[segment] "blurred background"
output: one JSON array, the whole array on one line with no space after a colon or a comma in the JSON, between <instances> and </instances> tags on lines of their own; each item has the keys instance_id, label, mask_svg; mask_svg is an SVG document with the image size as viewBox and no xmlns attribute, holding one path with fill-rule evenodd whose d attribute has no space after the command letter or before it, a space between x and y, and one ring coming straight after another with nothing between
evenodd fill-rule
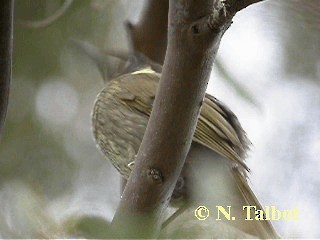
<instances>
[{"instance_id":1,"label":"blurred background","mask_svg":"<svg viewBox=\"0 0 320 240\"><path fill-rule=\"evenodd\" d=\"M26 0L16 2L15 16L13 76L8 115L0 148L0 238L34 238L71 236L77 218L89 218L77 226L88 234L105 220L111 220L120 198L120 178L117 172L96 148L91 131L90 113L96 96L104 85L96 66L87 58L73 49L69 42L71 38L87 41L103 49L127 50L127 45L123 22L128 19L136 22L145 0ZM320 54L320 4L318 0L270 0L246 9L237 15L232 26L224 36L207 91L226 103L238 116L254 146L247 162L252 171L251 178L252 186L263 205L274 205L281 209L299 208L300 221L278 221L273 223L283 237L292 238L320 237L319 199L320 147Z\"/></svg>"}]
</instances>

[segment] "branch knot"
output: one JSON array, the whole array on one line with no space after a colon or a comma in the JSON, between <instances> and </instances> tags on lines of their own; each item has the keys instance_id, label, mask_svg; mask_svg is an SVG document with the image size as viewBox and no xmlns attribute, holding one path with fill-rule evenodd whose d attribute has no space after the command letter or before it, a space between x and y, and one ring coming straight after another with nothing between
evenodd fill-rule
<instances>
[{"instance_id":1,"label":"branch knot","mask_svg":"<svg viewBox=\"0 0 320 240\"><path fill-rule=\"evenodd\" d=\"M216 32L223 32L227 30L230 27L232 18L233 18L234 14L231 10L231 8L229 4L227 2L223 1L217 6L209 16L208 23L208 27L212 30Z\"/></svg>"},{"instance_id":2,"label":"branch knot","mask_svg":"<svg viewBox=\"0 0 320 240\"><path fill-rule=\"evenodd\" d=\"M155 183L158 184L162 184L163 182L163 178L160 170L153 168L149 169L148 168L148 172L147 174L150 179Z\"/></svg>"}]
</instances>

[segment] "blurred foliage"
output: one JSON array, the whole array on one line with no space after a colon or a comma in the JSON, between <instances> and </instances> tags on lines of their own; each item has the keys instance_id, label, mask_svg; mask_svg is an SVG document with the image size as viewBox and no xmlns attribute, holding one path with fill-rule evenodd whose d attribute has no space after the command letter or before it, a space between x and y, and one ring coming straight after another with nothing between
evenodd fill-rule
<instances>
[{"instance_id":1,"label":"blurred foliage","mask_svg":"<svg viewBox=\"0 0 320 240\"><path fill-rule=\"evenodd\" d=\"M283 18L281 31L283 41L285 61L285 65L287 72L293 75L298 75L306 77L312 80L319 80L319 72L320 50L319 46L320 38L320 13L319 15L320 5L318 0L293 0L289 1L278 1L282 8L279 8L281 17Z\"/></svg>"},{"instance_id":2,"label":"blurred foliage","mask_svg":"<svg viewBox=\"0 0 320 240\"><path fill-rule=\"evenodd\" d=\"M260 108L258 101L255 98L246 87L239 82L234 76L232 76L230 72L228 72L221 60L217 59L215 62L215 66L219 73L226 82L233 88L234 88L237 93L245 100L249 103L253 105L258 108Z\"/></svg>"},{"instance_id":3,"label":"blurred foliage","mask_svg":"<svg viewBox=\"0 0 320 240\"><path fill-rule=\"evenodd\" d=\"M90 239L100 239L109 238L111 235L111 229L110 222L109 222L104 219L100 217L92 216L73 216L75 217L71 217L64 223L63 224L66 231L66 232L72 236L82 237Z\"/></svg>"},{"instance_id":4,"label":"blurred foliage","mask_svg":"<svg viewBox=\"0 0 320 240\"><path fill-rule=\"evenodd\" d=\"M276 59L273 61L283 61L285 69L283 69L286 73L295 76L308 77L309 80L316 81L319 79L320 69L320 50L319 46L320 38L320 5L318 0L289 0L285 1L270 1L269 11L278 12L277 16L271 13L272 18L277 18L272 20L280 26L279 33L283 42L283 59ZM261 107L259 102L240 80L231 73L225 65L220 59L217 59L215 65L218 72L224 79L244 100L260 109Z\"/></svg>"},{"instance_id":5,"label":"blurred foliage","mask_svg":"<svg viewBox=\"0 0 320 240\"><path fill-rule=\"evenodd\" d=\"M39 21L52 15L65 2L61 0L27 0L15 2L14 53L13 78L10 97L8 114L3 138L0 148L0 197L7 199L0 203L5 210L0 217L3 222L0 236L13 237L31 237L41 238L47 235L42 236L37 233L42 226L48 225L45 219L51 219L47 211L50 203L77 190L81 173L85 169L96 173L101 164L105 164L95 147L90 130L90 113L94 98L102 84L101 79L96 70L86 59L77 59L77 54L71 51L69 39L73 38L90 41L98 46L103 47L108 37L113 20L112 16L116 13L115 8L122 9L122 5L118 1L80 0L74 1L63 15L47 27L37 28L31 28L21 25L24 21ZM23 199L28 200L40 198L43 204L34 204L38 208L35 212L30 210L29 215L20 215L13 219L14 212L8 204L19 200L25 191L30 191L28 197ZM34 219L36 225L30 228L30 232L19 232L12 229L21 227L19 223L25 221L29 222L32 214L40 219ZM75 97L71 98L59 86L68 88ZM44 90L52 87L53 94L48 94ZM73 110L58 108L62 104ZM67 105L79 102L78 106ZM12 183L17 181L22 182L22 185ZM17 205L18 208L25 208L25 205ZM89 178L93 179L95 174L90 174ZM7 194L12 191L18 194ZM39 212L47 213L42 216Z\"/></svg>"},{"instance_id":6,"label":"blurred foliage","mask_svg":"<svg viewBox=\"0 0 320 240\"><path fill-rule=\"evenodd\" d=\"M90 111L96 95L102 87L102 79L92 62L70 48L69 38L87 41L101 48L108 49L126 49L126 42L122 24L127 18L136 18L144 1L140 0L75 0L61 17L48 26L40 28L29 28L19 24L24 21L37 21L48 18L62 6L64 0L17 0L15 8L14 49L13 79L11 89L8 115L0 148L0 238L49 238L71 236L93 238L98 238L108 235L108 224L119 197L118 174L96 149L91 133L90 124ZM284 64L283 74L302 76L296 79L308 79L319 81L319 0L291 0L275 1L269 0L272 4L264 9L274 12L279 9L272 17L278 19L270 23L271 27L277 27L282 40L282 58L274 60L275 64ZM256 103L257 93L247 90L232 72L227 72L225 66L221 64L220 73L239 95L251 102ZM278 139L278 134L269 142L275 144L274 139ZM294 128L290 138L295 138Z\"/></svg>"},{"instance_id":7,"label":"blurred foliage","mask_svg":"<svg viewBox=\"0 0 320 240\"><path fill-rule=\"evenodd\" d=\"M92 1L80 0L74 2L67 13L50 26L46 28L32 29L15 24L14 39L14 55L13 80L8 117L4 139L1 148L1 182L13 178L19 178L38 186L51 197L61 194L70 187L72 176L75 166L73 161L66 154L59 138L53 138L35 116L34 97L37 93L37 88L50 76L58 76L64 73L61 67L61 57L66 48L67 42L70 37L81 38L92 38L96 33L107 34L108 28L105 24L108 20L108 14L104 11L94 10L91 5ZM36 0L16 1L16 8L15 19L25 19L32 20L44 18L56 10L62 2L57 0L48 1ZM110 2L108 10L112 11L113 2Z\"/></svg>"},{"instance_id":8,"label":"blurred foliage","mask_svg":"<svg viewBox=\"0 0 320 240\"><path fill-rule=\"evenodd\" d=\"M83 39L87 39L101 46L104 42L109 30L108 26L112 20L109 18L115 5L115 1L108 1L107 6L103 6L103 10L95 9L93 3L96 1L80 0L76 0L71 6L65 14L53 24L48 27L35 29L22 26L16 24L15 31L15 53L14 74L24 73L32 76L35 81L40 80L49 75L56 74L60 71L60 60L61 54L69 38ZM24 1L17 1L15 18L20 21L27 20L38 20L52 14L60 5L62 1L58 0L47 1L39 0L28 0ZM38 59L37 64L29 64L34 63L34 59Z\"/></svg>"}]
</instances>

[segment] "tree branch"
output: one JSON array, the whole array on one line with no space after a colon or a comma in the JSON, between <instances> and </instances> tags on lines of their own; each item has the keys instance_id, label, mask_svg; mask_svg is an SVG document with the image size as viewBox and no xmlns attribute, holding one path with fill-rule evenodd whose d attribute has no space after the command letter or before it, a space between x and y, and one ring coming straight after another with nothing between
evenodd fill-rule
<instances>
[{"instance_id":1,"label":"tree branch","mask_svg":"<svg viewBox=\"0 0 320 240\"><path fill-rule=\"evenodd\" d=\"M212 0L200 0L202 2L170 0L169 18L171 21L169 27L169 39L166 58L154 106L136 161L134 169L130 176L119 206L112 224L126 236L132 236L136 234L144 237L153 236L160 228L165 209L169 201L176 182L182 169L185 159L190 147L198 116L215 56L223 33L229 27L233 14L229 15L222 4L214 4Z\"/></svg>"},{"instance_id":2,"label":"tree branch","mask_svg":"<svg viewBox=\"0 0 320 240\"><path fill-rule=\"evenodd\" d=\"M264 1L266 0L226 0L226 1L230 6L234 6L234 10L237 12L253 4Z\"/></svg>"},{"instance_id":3,"label":"tree branch","mask_svg":"<svg viewBox=\"0 0 320 240\"><path fill-rule=\"evenodd\" d=\"M163 64L166 49L167 45L167 33L168 11L168 5L169 0L148 0L145 8L139 22L135 26L128 21L127 26L128 34L132 44L131 48L142 53L147 56L152 60L161 64Z\"/></svg>"},{"instance_id":4,"label":"tree branch","mask_svg":"<svg viewBox=\"0 0 320 240\"><path fill-rule=\"evenodd\" d=\"M230 3L210 0L169 0L169 15L168 45L162 74L150 119L131 174L125 189L119 206L114 217L112 224L118 234L122 237L153 237L157 235L160 229L164 215L175 185L183 167L185 159L189 150L208 81L221 38L230 25L233 17L237 10L249 5L236 3L230 0Z\"/></svg>"},{"instance_id":5,"label":"tree branch","mask_svg":"<svg viewBox=\"0 0 320 240\"><path fill-rule=\"evenodd\" d=\"M5 0L1 2L0 13L0 137L2 132L6 116L8 103L11 76L12 56L13 28L13 12L14 0Z\"/></svg>"},{"instance_id":6,"label":"tree branch","mask_svg":"<svg viewBox=\"0 0 320 240\"><path fill-rule=\"evenodd\" d=\"M130 47L130 51L137 52L141 52L150 59L163 65L167 44L167 36L168 16L169 0L148 0L146 5L144 8L143 13L138 23L134 25L130 22L126 22L126 28L129 40ZM120 190L122 195L127 182L128 181L122 178L121 177L121 188Z\"/></svg>"}]
</instances>

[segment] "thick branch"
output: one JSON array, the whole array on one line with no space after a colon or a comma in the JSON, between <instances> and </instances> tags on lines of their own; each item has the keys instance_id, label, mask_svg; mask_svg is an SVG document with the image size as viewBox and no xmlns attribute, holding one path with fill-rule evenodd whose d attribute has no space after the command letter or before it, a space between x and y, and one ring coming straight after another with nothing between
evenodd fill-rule
<instances>
[{"instance_id":1,"label":"thick branch","mask_svg":"<svg viewBox=\"0 0 320 240\"><path fill-rule=\"evenodd\" d=\"M138 24L132 25L129 21L127 24L127 32L129 39L130 47L130 51L137 52L141 52L150 59L163 65L167 44L167 34L168 18L169 0L148 0L146 5L144 8L143 13ZM121 195L123 192L127 182L125 179L121 179Z\"/></svg>"},{"instance_id":2,"label":"thick branch","mask_svg":"<svg viewBox=\"0 0 320 240\"><path fill-rule=\"evenodd\" d=\"M7 109L8 103L9 91L11 75L12 55L12 50L13 34L12 30L13 26L13 10L14 0L5 0L1 2L0 13L0 137L1 135L6 116Z\"/></svg>"},{"instance_id":3,"label":"thick branch","mask_svg":"<svg viewBox=\"0 0 320 240\"><path fill-rule=\"evenodd\" d=\"M131 174L121 200L120 204L113 221L113 225L124 234L130 236L137 234L141 237L149 237L158 231L161 225L163 215L177 180L181 172L185 159L190 147L198 116L211 70L213 61L218 48L221 37L229 25L232 17L225 13L223 5L214 5L212 0L203 0L199 2L170 0L170 6L169 17L171 21L169 28L168 45L165 62L152 113L136 161L134 170Z\"/></svg>"},{"instance_id":4,"label":"thick branch","mask_svg":"<svg viewBox=\"0 0 320 240\"><path fill-rule=\"evenodd\" d=\"M189 150L211 70L221 38L230 25L233 17L237 10L245 6L234 2L205 0L170 0L169 17L168 45L163 69L151 115L143 140L136 158L135 165L122 196L121 201L112 223L118 233L126 237L153 237L157 234L161 226L165 211L170 199L175 185L183 167L185 159Z\"/></svg>"},{"instance_id":5,"label":"thick branch","mask_svg":"<svg viewBox=\"0 0 320 240\"><path fill-rule=\"evenodd\" d=\"M128 33L132 43L132 49L140 52L147 56L152 60L161 64L163 64L166 49L167 45L168 5L169 0L148 0L140 20L135 26L128 22Z\"/></svg>"}]
</instances>

